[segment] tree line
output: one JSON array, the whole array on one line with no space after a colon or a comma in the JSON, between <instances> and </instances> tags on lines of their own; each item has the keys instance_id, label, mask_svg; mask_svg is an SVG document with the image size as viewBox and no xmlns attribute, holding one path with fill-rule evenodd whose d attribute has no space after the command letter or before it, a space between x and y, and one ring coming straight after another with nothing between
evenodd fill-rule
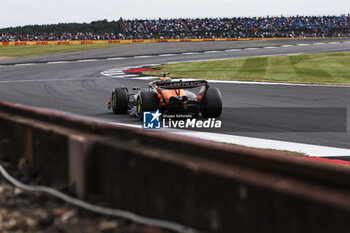
<instances>
[{"instance_id":1,"label":"tree line","mask_svg":"<svg viewBox=\"0 0 350 233\"><path fill-rule=\"evenodd\" d=\"M81 32L90 32L96 34L108 32L119 33L122 29L121 30L122 19L116 21L110 21L105 20L93 21L90 23L64 23L45 25L28 25L24 26L12 27L0 29L0 33L22 33L26 34L45 33L59 33L68 32L72 33Z\"/></svg>"}]
</instances>

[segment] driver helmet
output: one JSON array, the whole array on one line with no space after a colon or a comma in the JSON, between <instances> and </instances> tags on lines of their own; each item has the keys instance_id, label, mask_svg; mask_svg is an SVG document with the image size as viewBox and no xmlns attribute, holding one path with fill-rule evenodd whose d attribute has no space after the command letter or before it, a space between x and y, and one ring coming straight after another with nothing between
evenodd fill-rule
<instances>
[{"instance_id":1,"label":"driver helmet","mask_svg":"<svg viewBox=\"0 0 350 233\"><path fill-rule=\"evenodd\" d=\"M162 77L161 76L160 81L171 82L171 78L169 77Z\"/></svg>"}]
</instances>

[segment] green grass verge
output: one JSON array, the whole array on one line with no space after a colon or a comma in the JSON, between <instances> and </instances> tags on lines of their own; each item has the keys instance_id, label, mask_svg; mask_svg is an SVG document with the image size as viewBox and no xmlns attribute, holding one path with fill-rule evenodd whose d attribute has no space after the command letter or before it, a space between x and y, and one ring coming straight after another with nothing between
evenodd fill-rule
<instances>
[{"instance_id":1,"label":"green grass verge","mask_svg":"<svg viewBox=\"0 0 350 233\"><path fill-rule=\"evenodd\" d=\"M298 83L321 84L350 85L350 52L338 52L336 53L323 53L302 55L263 57L254 57L234 59L214 61L192 62L180 63L157 66L162 72L166 71L171 73L170 77L177 78L192 78L212 80L252 81L277 82ZM143 74L159 76L160 72L148 71Z\"/></svg>"},{"instance_id":2,"label":"green grass verge","mask_svg":"<svg viewBox=\"0 0 350 233\"><path fill-rule=\"evenodd\" d=\"M97 49L102 48L118 46L126 44L88 44L84 45L45 45L35 46L37 45L31 46L0 46L0 58L2 57L13 58L24 57L44 55L51 54L71 52L85 50Z\"/></svg>"}]
</instances>

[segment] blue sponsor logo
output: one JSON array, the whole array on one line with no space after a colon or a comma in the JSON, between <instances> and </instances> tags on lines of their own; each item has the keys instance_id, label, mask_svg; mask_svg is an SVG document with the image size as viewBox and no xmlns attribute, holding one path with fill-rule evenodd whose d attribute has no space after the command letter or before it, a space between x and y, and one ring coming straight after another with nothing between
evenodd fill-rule
<instances>
[{"instance_id":1,"label":"blue sponsor logo","mask_svg":"<svg viewBox=\"0 0 350 233\"><path fill-rule=\"evenodd\" d=\"M160 129L161 127L161 114L158 109L156 112L143 112L143 128L148 129Z\"/></svg>"}]
</instances>

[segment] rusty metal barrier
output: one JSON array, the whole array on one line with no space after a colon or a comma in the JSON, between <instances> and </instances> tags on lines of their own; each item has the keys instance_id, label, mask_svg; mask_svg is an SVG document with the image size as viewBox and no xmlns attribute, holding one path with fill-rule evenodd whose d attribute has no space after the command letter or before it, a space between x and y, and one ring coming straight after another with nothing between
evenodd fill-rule
<instances>
[{"instance_id":1,"label":"rusty metal barrier","mask_svg":"<svg viewBox=\"0 0 350 233\"><path fill-rule=\"evenodd\" d=\"M131 211L144 216L177 222L207 232L269 232L348 232L350 225L350 171L348 167L303 159L269 151L227 145L157 132L95 122L56 112L0 102L0 153L15 164L23 157L38 171L54 179L60 179L70 184L72 191L80 198L86 200L98 197L111 207Z\"/></svg>"}]
</instances>

